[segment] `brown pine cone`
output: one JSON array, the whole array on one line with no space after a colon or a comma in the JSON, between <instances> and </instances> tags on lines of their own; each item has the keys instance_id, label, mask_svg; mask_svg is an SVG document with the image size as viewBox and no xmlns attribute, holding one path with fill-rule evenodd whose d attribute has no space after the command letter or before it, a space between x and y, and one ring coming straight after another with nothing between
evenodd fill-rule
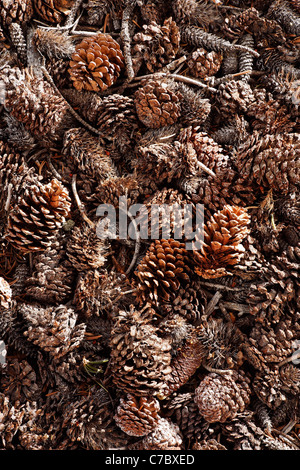
<instances>
[{"instance_id":1,"label":"brown pine cone","mask_svg":"<svg viewBox=\"0 0 300 470\"><path fill-rule=\"evenodd\" d=\"M210 439L206 440L199 440L195 442L192 447L193 450L215 450L213 451L220 450L227 450L225 446L221 444L215 439Z\"/></svg>"},{"instance_id":2,"label":"brown pine cone","mask_svg":"<svg viewBox=\"0 0 300 470\"><path fill-rule=\"evenodd\" d=\"M137 115L140 121L148 128L158 128L172 125L177 122L181 113L180 96L171 90L167 83L151 79L141 83L141 85L135 93L134 98Z\"/></svg>"},{"instance_id":3,"label":"brown pine cone","mask_svg":"<svg viewBox=\"0 0 300 470\"><path fill-rule=\"evenodd\" d=\"M49 183L45 184L38 182L33 186L25 188L23 195L19 196L17 203L9 214L6 229L5 238L18 250L24 253L35 251L43 251L50 245L57 231L61 228L70 212L71 202L68 191L58 180L54 179Z\"/></svg>"},{"instance_id":4,"label":"brown pine cone","mask_svg":"<svg viewBox=\"0 0 300 470\"><path fill-rule=\"evenodd\" d=\"M164 20L162 26L158 25L155 21L143 25L143 29L144 31L136 33L133 37L132 53L133 59L133 66L137 71L144 62L148 70L153 73L159 70L173 60L176 56L179 49L180 41L180 33L176 22L169 18Z\"/></svg>"},{"instance_id":5,"label":"brown pine cone","mask_svg":"<svg viewBox=\"0 0 300 470\"><path fill-rule=\"evenodd\" d=\"M131 449L138 450L178 450L182 449L182 436L179 427L177 425L167 418L163 418L161 417L158 422L154 430L140 441L130 446Z\"/></svg>"},{"instance_id":6,"label":"brown pine cone","mask_svg":"<svg viewBox=\"0 0 300 470\"><path fill-rule=\"evenodd\" d=\"M189 276L191 273L191 269L189 265L189 259L187 250L185 248L185 244L173 239L163 240L155 240L151 245L145 256L137 267L135 274L137 278L138 286L138 291L137 296L144 301L149 299L155 303L170 301L170 300L180 288L182 282L189 281Z\"/></svg>"},{"instance_id":7,"label":"brown pine cone","mask_svg":"<svg viewBox=\"0 0 300 470\"><path fill-rule=\"evenodd\" d=\"M263 192L272 189L279 192L281 196L290 193L299 182L299 155L300 141L299 134L295 133L290 134L270 135L261 136L256 130L249 139L238 147L234 152L235 165L239 173L239 177L237 181L240 185L247 184L253 184L253 192L258 186Z\"/></svg>"},{"instance_id":8,"label":"brown pine cone","mask_svg":"<svg viewBox=\"0 0 300 470\"><path fill-rule=\"evenodd\" d=\"M177 292L176 295L172 301L163 305L162 309L165 314L170 314L172 313L180 315L188 321L192 323L200 320L202 315L204 314L207 303L207 299L206 295L199 285L198 286L197 280L193 280L186 286L181 287Z\"/></svg>"},{"instance_id":9,"label":"brown pine cone","mask_svg":"<svg viewBox=\"0 0 300 470\"><path fill-rule=\"evenodd\" d=\"M6 87L5 101L5 105L15 119L23 124L25 128L39 141L47 146L52 145L61 141L64 133L74 122L73 118L66 103L63 98L56 93L51 85L45 80L37 76L33 72L26 69L22 70L15 68L6 68L0 75Z\"/></svg>"},{"instance_id":10,"label":"brown pine cone","mask_svg":"<svg viewBox=\"0 0 300 470\"><path fill-rule=\"evenodd\" d=\"M243 335L233 323L225 322L221 319L213 319L203 322L200 325L197 329L197 334L198 340L201 345L203 361L206 365L221 369L237 369L242 365L243 361L242 347L243 339Z\"/></svg>"},{"instance_id":11,"label":"brown pine cone","mask_svg":"<svg viewBox=\"0 0 300 470\"><path fill-rule=\"evenodd\" d=\"M67 259L65 246L66 242L66 236L59 234L45 251L37 254L33 256L32 267L32 274L24 280L24 284L26 291L26 297L42 303L59 304L70 300L73 290L73 285L75 277L75 272L71 264Z\"/></svg>"},{"instance_id":12,"label":"brown pine cone","mask_svg":"<svg viewBox=\"0 0 300 470\"><path fill-rule=\"evenodd\" d=\"M252 89L249 84L241 80L232 80L221 84L218 89L218 92L216 96L216 106L221 117L223 121L228 118L232 119L236 114L246 113L248 108L255 100L254 95Z\"/></svg>"},{"instance_id":13,"label":"brown pine cone","mask_svg":"<svg viewBox=\"0 0 300 470\"><path fill-rule=\"evenodd\" d=\"M74 227L68 239L66 246L66 254L73 267L78 271L83 271L100 268L106 263L107 244L98 237L96 227L91 227L85 223L83 226L78 226Z\"/></svg>"},{"instance_id":14,"label":"brown pine cone","mask_svg":"<svg viewBox=\"0 0 300 470\"><path fill-rule=\"evenodd\" d=\"M206 278L215 278L230 274L230 267L238 264L242 255L245 250L242 244L242 242L249 232L248 226L250 222L249 216L246 210L237 206L226 205L223 209L214 214L207 222L204 227L204 241L203 245L199 251L194 250L193 254L194 260L196 264L195 271L199 276Z\"/></svg>"},{"instance_id":15,"label":"brown pine cone","mask_svg":"<svg viewBox=\"0 0 300 470\"><path fill-rule=\"evenodd\" d=\"M115 324L112 329L110 345L111 349L110 360L109 365L105 372L107 379L111 380L120 389L135 396L163 395L167 385L168 377L171 371L170 362L171 364L171 345L169 341L158 336L158 330L143 317L144 314L132 308L129 312L123 311L119 311L119 315L116 319Z\"/></svg>"},{"instance_id":16,"label":"brown pine cone","mask_svg":"<svg viewBox=\"0 0 300 470\"><path fill-rule=\"evenodd\" d=\"M73 86L78 90L87 90L96 92L103 91L114 84L119 76L124 66L124 58L122 52L118 43L108 34L100 33L94 36L83 39L80 43L76 45L76 49L69 64L69 71L70 77L73 82Z\"/></svg>"},{"instance_id":17,"label":"brown pine cone","mask_svg":"<svg viewBox=\"0 0 300 470\"><path fill-rule=\"evenodd\" d=\"M213 51L208 51L202 48L199 48L191 54L191 58L187 61L187 65L192 76L203 79L215 75L219 70L221 66L223 57L221 53Z\"/></svg>"},{"instance_id":18,"label":"brown pine cone","mask_svg":"<svg viewBox=\"0 0 300 470\"><path fill-rule=\"evenodd\" d=\"M273 370L275 371L267 370L269 371L257 372L253 380L252 384L252 388L255 393L260 400L269 408L273 409L277 408L281 405L286 402L287 398L285 391L283 389L283 384L278 370Z\"/></svg>"},{"instance_id":19,"label":"brown pine cone","mask_svg":"<svg viewBox=\"0 0 300 470\"><path fill-rule=\"evenodd\" d=\"M117 424L122 430L122 431L131 436L144 436L150 433L158 424L160 417L158 413L160 409L159 401L152 397L141 397L137 398L130 394L127 394L126 398L121 398L114 418Z\"/></svg>"},{"instance_id":20,"label":"brown pine cone","mask_svg":"<svg viewBox=\"0 0 300 470\"><path fill-rule=\"evenodd\" d=\"M13 358L8 361L3 374L0 378L0 383L1 389L6 395L10 397L11 403L20 402L22 403L28 400L33 400L37 395L38 389L38 385L36 382L36 375L34 370L26 360L18 360L17 358Z\"/></svg>"},{"instance_id":21,"label":"brown pine cone","mask_svg":"<svg viewBox=\"0 0 300 470\"><path fill-rule=\"evenodd\" d=\"M66 17L72 5L73 0L33 0L34 9L38 16L43 20L50 23L55 23L60 24Z\"/></svg>"},{"instance_id":22,"label":"brown pine cone","mask_svg":"<svg viewBox=\"0 0 300 470\"><path fill-rule=\"evenodd\" d=\"M4 27L10 26L13 22L17 22L23 25L28 22L29 22L33 15L33 9L32 0L2 0L0 8L0 22Z\"/></svg>"},{"instance_id":23,"label":"brown pine cone","mask_svg":"<svg viewBox=\"0 0 300 470\"><path fill-rule=\"evenodd\" d=\"M12 299L12 291L10 286L7 280L6 280L2 277L0 277L0 307L3 308L8 308Z\"/></svg>"},{"instance_id":24,"label":"brown pine cone","mask_svg":"<svg viewBox=\"0 0 300 470\"><path fill-rule=\"evenodd\" d=\"M150 174L153 179L162 183L169 183L177 176L180 165L180 158L178 152L174 147L174 145L166 143L154 143L147 146L139 146L137 150L137 155L134 161L134 166L139 174Z\"/></svg>"},{"instance_id":25,"label":"brown pine cone","mask_svg":"<svg viewBox=\"0 0 300 470\"><path fill-rule=\"evenodd\" d=\"M300 389L300 369L296 366L291 364L287 364L283 366L282 366L280 370L280 377L282 384L282 390L289 394L296 395L294 396L299 397Z\"/></svg>"},{"instance_id":26,"label":"brown pine cone","mask_svg":"<svg viewBox=\"0 0 300 470\"><path fill-rule=\"evenodd\" d=\"M201 381L199 386L195 390L195 395L194 399L199 409L200 414L204 417L205 420L211 423L216 422L223 422L234 419L237 415L245 410L250 401L250 395L251 391L249 385L250 381L243 372L231 371L231 374L221 376L215 373L210 373Z\"/></svg>"},{"instance_id":27,"label":"brown pine cone","mask_svg":"<svg viewBox=\"0 0 300 470\"><path fill-rule=\"evenodd\" d=\"M18 310L27 324L27 328L24 332L24 336L32 343L48 353L53 357L58 358L77 348L84 338L86 327L85 323L77 324L77 316L72 308L68 308L66 305L51 306L44 308L37 305L19 304Z\"/></svg>"}]
</instances>

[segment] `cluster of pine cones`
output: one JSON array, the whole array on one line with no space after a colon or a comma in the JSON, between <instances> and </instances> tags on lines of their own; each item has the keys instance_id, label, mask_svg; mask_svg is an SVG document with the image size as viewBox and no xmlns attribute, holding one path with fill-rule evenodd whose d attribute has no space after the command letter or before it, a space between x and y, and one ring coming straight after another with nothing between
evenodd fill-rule
<instances>
[{"instance_id":1,"label":"cluster of pine cones","mask_svg":"<svg viewBox=\"0 0 300 470\"><path fill-rule=\"evenodd\" d=\"M300 408L299 399L300 381L300 186L300 0L1 0L0 11L0 301L0 449L53 450L171 450L300 450ZM204 207L204 242L200 249L188 250L185 238L177 239L176 220L172 217L169 236L153 240L116 237L101 239L97 234L99 204L110 204L122 213L124 197L130 206L142 203L146 212L156 205ZM151 220L130 218L127 225L139 222L139 229L149 229Z\"/></svg>"}]
</instances>

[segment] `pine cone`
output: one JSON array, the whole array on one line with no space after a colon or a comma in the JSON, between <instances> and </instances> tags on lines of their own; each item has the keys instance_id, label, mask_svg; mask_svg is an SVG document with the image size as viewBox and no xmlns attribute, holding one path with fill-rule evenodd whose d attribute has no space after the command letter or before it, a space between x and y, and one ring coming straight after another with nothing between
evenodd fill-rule
<instances>
[{"instance_id":1,"label":"pine cone","mask_svg":"<svg viewBox=\"0 0 300 470\"><path fill-rule=\"evenodd\" d=\"M143 31L134 35L132 51L133 61L134 68L139 69L143 61L146 65L147 69L151 72L156 72L166 65L175 58L179 49L180 41L180 36L179 29L176 22L169 18L164 21L162 26L158 25L155 21L143 25Z\"/></svg>"},{"instance_id":2,"label":"pine cone","mask_svg":"<svg viewBox=\"0 0 300 470\"><path fill-rule=\"evenodd\" d=\"M282 386L282 390L288 394L294 395L294 396L298 397L300 392L300 369L295 366L291 364L287 364L280 369L280 379L283 385Z\"/></svg>"},{"instance_id":3,"label":"pine cone","mask_svg":"<svg viewBox=\"0 0 300 470\"><path fill-rule=\"evenodd\" d=\"M40 18L45 21L51 23L55 23L60 24L66 17L69 11L69 9L72 5L72 0L33 0L34 7L35 11Z\"/></svg>"},{"instance_id":4,"label":"pine cone","mask_svg":"<svg viewBox=\"0 0 300 470\"><path fill-rule=\"evenodd\" d=\"M12 298L12 290L7 280L6 280L2 277L0 277L0 307L7 308L8 308L11 302Z\"/></svg>"},{"instance_id":5,"label":"pine cone","mask_svg":"<svg viewBox=\"0 0 300 470\"><path fill-rule=\"evenodd\" d=\"M120 311L115 324L112 329L110 345L111 349L110 361L106 373L116 386L120 389L135 396L149 396L149 394L157 395L158 394L163 395L168 377L171 371L170 362L171 364L171 343L166 339L160 338L157 334L157 329L146 321L141 313L132 308L130 312Z\"/></svg>"},{"instance_id":6,"label":"pine cone","mask_svg":"<svg viewBox=\"0 0 300 470\"><path fill-rule=\"evenodd\" d=\"M171 314L172 313L180 315L188 321L192 323L199 321L202 315L204 314L207 303L207 299L206 295L199 285L197 284L197 280L193 280L189 285L181 287L177 292L175 297L171 302L162 306L163 311L167 314Z\"/></svg>"},{"instance_id":7,"label":"pine cone","mask_svg":"<svg viewBox=\"0 0 300 470\"><path fill-rule=\"evenodd\" d=\"M256 130L248 140L234 151L235 164L239 173L238 183L242 185L245 183L254 185L253 190L258 187L262 190L268 190L272 189L284 195L288 194L299 181L299 137L298 133L278 135L266 135L262 138Z\"/></svg>"},{"instance_id":8,"label":"pine cone","mask_svg":"<svg viewBox=\"0 0 300 470\"><path fill-rule=\"evenodd\" d=\"M26 297L42 303L59 304L64 302L70 300L73 290L73 285L75 277L75 272L70 262L66 259L65 238L63 235L58 235L53 241L49 247L44 252L36 254L33 258L33 265L32 274L25 279L24 284L26 291Z\"/></svg>"},{"instance_id":9,"label":"pine cone","mask_svg":"<svg viewBox=\"0 0 300 470\"><path fill-rule=\"evenodd\" d=\"M124 66L124 60L122 52L118 43L108 34L99 33L95 36L83 39L80 43L76 45L76 49L69 64L69 74L75 88L81 92L82 89L96 92L103 91L114 84L119 76Z\"/></svg>"},{"instance_id":10,"label":"pine cone","mask_svg":"<svg viewBox=\"0 0 300 470\"><path fill-rule=\"evenodd\" d=\"M70 59L72 54L75 52L75 46L70 36L62 31L58 30L44 29L38 28L34 31L32 39L36 47L40 53L50 59Z\"/></svg>"},{"instance_id":11,"label":"pine cone","mask_svg":"<svg viewBox=\"0 0 300 470\"><path fill-rule=\"evenodd\" d=\"M253 380L252 385L253 390L261 401L269 408L273 409L277 408L284 403L287 399L286 393L283 390L283 385L278 370L273 371L269 370L268 372L257 372Z\"/></svg>"},{"instance_id":12,"label":"pine cone","mask_svg":"<svg viewBox=\"0 0 300 470\"><path fill-rule=\"evenodd\" d=\"M168 240L154 240L145 256L137 267L135 274L138 280L138 296L145 301L149 298L156 303L168 301L172 298L179 289L182 282L189 281L189 276L190 272L188 253L185 247L184 243L172 239Z\"/></svg>"},{"instance_id":13,"label":"pine cone","mask_svg":"<svg viewBox=\"0 0 300 470\"><path fill-rule=\"evenodd\" d=\"M4 373L0 379L0 384L1 388L6 395L9 396L12 403L18 402L23 403L28 400L32 401L39 391L39 388L36 382L36 375L34 370L26 360L19 360L16 358L12 358L7 364Z\"/></svg>"},{"instance_id":14,"label":"pine cone","mask_svg":"<svg viewBox=\"0 0 300 470\"><path fill-rule=\"evenodd\" d=\"M221 66L223 57L221 53L216 52L212 51L208 51L202 48L199 48L191 54L191 58L187 61L187 65L192 76L203 79L210 77L216 74L219 70Z\"/></svg>"},{"instance_id":15,"label":"pine cone","mask_svg":"<svg viewBox=\"0 0 300 470\"><path fill-rule=\"evenodd\" d=\"M216 106L223 120L233 118L237 114L246 113L249 107L255 100L253 92L249 84L241 80L232 80L224 83L219 86L218 90L218 94L216 96Z\"/></svg>"},{"instance_id":16,"label":"pine cone","mask_svg":"<svg viewBox=\"0 0 300 470\"><path fill-rule=\"evenodd\" d=\"M23 318L27 323L27 329L24 333L28 340L57 359L62 356L78 347L85 334L86 324L76 324L77 316L73 309L62 305L55 307L50 307L42 308L38 306L24 304L20 304L18 308Z\"/></svg>"},{"instance_id":17,"label":"pine cone","mask_svg":"<svg viewBox=\"0 0 300 470\"><path fill-rule=\"evenodd\" d=\"M16 205L9 214L6 230L5 237L16 249L24 253L35 251L43 251L50 245L55 235L64 223L70 211L71 201L67 190L58 180L54 179L49 183L43 184L38 182L33 186L25 188L24 194L19 197Z\"/></svg>"},{"instance_id":18,"label":"pine cone","mask_svg":"<svg viewBox=\"0 0 300 470\"><path fill-rule=\"evenodd\" d=\"M150 433L157 425L160 418L158 413L160 409L159 403L155 398L147 397L141 397L137 398L130 394L128 394L125 399L121 398L114 418L117 424L122 430L122 431L131 436L144 436Z\"/></svg>"},{"instance_id":19,"label":"pine cone","mask_svg":"<svg viewBox=\"0 0 300 470\"><path fill-rule=\"evenodd\" d=\"M2 0L0 8L0 21L4 27L10 26L13 22L17 22L23 25L29 22L33 15L33 9L32 0Z\"/></svg>"},{"instance_id":20,"label":"pine cone","mask_svg":"<svg viewBox=\"0 0 300 470\"><path fill-rule=\"evenodd\" d=\"M139 146L137 150L137 155L134 162L134 166L139 174L150 174L153 179L162 183L169 183L176 178L180 167L180 158L178 153L172 144L162 143L154 143L147 146Z\"/></svg>"},{"instance_id":21,"label":"pine cone","mask_svg":"<svg viewBox=\"0 0 300 470\"><path fill-rule=\"evenodd\" d=\"M99 238L97 234L96 227L91 227L86 224L80 227L74 227L68 239L66 247L66 253L69 260L77 271L84 271L92 269L96 269L104 266L106 259L107 246L104 241Z\"/></svg>"},{"instance_id":22,"label":"pine cone","mask_svg":"<svg viewBox=\"0 0 300 470\"><path fill-rule=\"evenodd\" d=\"M242 349L243 335L233 323L226 323L221 319L216 319L212 318L211 320L202 322L197 331L198 340L201 345L202 351L203 363L216 368L223 369L237 369L242 365L243 359Z\"/></svg>"},{"instance_id":23,"label":"pine cone","mask_svg":"<svg viewBox=\"0 0 300 470\"><path fill-rule=\"evenodd\" d=\"M249 232L248 226L250 221L247 211L237 206L226 205L222 210L215 213L205 225L204 230L204 243L201 249L193 252L194 259L196 264L195 270L198 275L205 278L215 278L230 274L230 267L238 264L245 249L242 244L243 240Z\"/></svg>"},{"instance_id":24,"label":"pine cone","mask_svg":"<svg viewBox=\"0 0 300 470\"><path fill-rule=\"evenodd\" d=\"M57 95L52 86L42 78L35 75L32 71L8 68L3 71L0 76L6 87L5 102L6 108L10 110L11 115L24 125L25 129L29 131L36 139L46 146L56 144L61 141L64 133L73 124L73 118L70 113L69 109L63 98Z\"/></svg>"},{"instance_id":25,"label":"pine cone","mask_svg":"<svg viewBox=\"0 0 300 470\"><path fill-rule=\"evenodd\" d=\"M130 448L136 450L178 450L182 449L182 438L179 427L170 420L165 418L160 418L154 430L140 441L139 443L131 445Z\"/></svg>"},{"instance_id":26,"label":"pine cone","mask_svg":"<svg viewBox=\"0 0 300 470\"><path fill-rule=\"evenodd\" d=\"M199 386L195 390L195 401L199 409L200 414L209 422L223 422L234 419L238 413L243 412L250 401L250 393L249 380L242 371L240 372L232 371L232 373L225 376L221 376L215 373L210 373L201 381Z\"/></svg>"},{"instance_id":27,"label":"pine cone","mask_svg":"<svg viewBox=\"0 0 300 470\"><path fill-rule=\"evenodd\" d=\"M207 451L214 450L212 451L223 450L221 451L227 450L226 447L219 442L215 439L210 439L206 440L198 440L192 447L193 450L198 450L196 451L203 450Z\"/></svg>"},{"instance_id":28,"label":"pine cone","mask_svg":"<svg viewBox=\"0 0 300 470\"><path fill-rule=\"evenodd\" d=\"M139 119L146 127L153 128L157 128L172 125L177 121L180 115L180 96L171 90L167 83L151 79L146 82L142 82L140 88L135 93L134 97L137 115Z\"/></svg>"}]
</instances>

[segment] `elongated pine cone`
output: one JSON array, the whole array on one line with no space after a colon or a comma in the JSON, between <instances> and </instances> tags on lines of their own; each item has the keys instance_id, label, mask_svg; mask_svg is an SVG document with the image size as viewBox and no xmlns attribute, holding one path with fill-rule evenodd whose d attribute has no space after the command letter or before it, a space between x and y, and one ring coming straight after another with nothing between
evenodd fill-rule
<instances>
[{"instance_id":1,"label":"elongated pine cone","mask_svg":"<svg viewBox=\"0 0 300 470\"><path fill-rule=\"evenodd\" d=\"M156 303L160 301L169 301L180 287L182 282L189 281L189 275L191 271L189 264L188 252L185 248L185 244L173 239L163 240L155 240L151 245L147 253L138 266L135 273L138 279L138 296L145 300L148 298Z\"/></svg>"},{"instance_id":2,"label":"elongated pine cone","mask_svg":"<svg viewBox=\"0 0 300 470\"><path fill-rule=\"evenodd\" d=\"M204 229L204 243L200 250L193 252L194 258L196 264L195 271L199 276L206 278L215 278L230 274L230 268L238 263L245 250L242 244L242 242L249 232L249 227L250 219L246 210L237 206L226 205L223 209L214 214L206 223Z\"/></svg>"},{"instance_id":3,"label":"elongated pine cone","mask_svg":"<svg viewBox=\"0 0 300 470\"><path fill-rule=\"evenodd\" d=\"M16 205L9 214L6 230L5 237L16 249L23 253L45 250L51 243L58 230L61 228L70 212L71 202L68 191L58 180L54 179L50 183L44 184L37 182L33 186L25 188L24 194L19 197Z\"/></svg>"},{"instance_id":4,"label":"elongated pine cone","mask_svg":"<svg viewBox=\"0 0 300 470\"><path fill-rule=\"evenodd\" d=\"M121 72L124 67L124 60L122 52L118 43L108 34L99 33L98 35L90 37L84 39L78 44L70 62L69 73L74 86L78 91L87 90L96 92L103 91L115 83Z\"/></svg>"},{"instance_id":5,"label":"elongated pine cone","mask_svg":"<svg viewBox=\"0 0 300 470\"><path fill-rule=\"evenodd\" d=\"M199 386L195 390L195 395L194 399L199 409L200 414L204 417L205 420L211 423L216 422L224 422L233 419L238 413L243 412L250 401L250 390L249 383L250 381L243 372L231 371L231 374L221 376L215 373L210 373L201 381Z\"/></svg>"},{"instance_id":6,"label":"elongated pine cone","mask_svg":"<svg viewBox=\"0 0 300 470\"><path fill-rule=\"evenodd\" d=\"M159 414L160 406L158 400L152 397L141 397L137 398L130 394L128 394L126 398L121 398L117 411L114 417L117 425L127 434L131 436L144 436L150 433L156 426L160 418Z\"/></svg>"},{"instance_id":7,"label":"elongated pine cone","mask_svg":"<svg viewBox=\"0 0 300 470\"><path fill-rule=\"evenodd\" d=\"M137 68L143 61L146 65L147 69L151 72L157 71L174 59L179 49L180 41L180 33L176 22L169 18L164 21L162 26L158 25L155 21L151 21L148 25L143 24L143 31L136 33L133 38L133 45L132 49L133 61L133 65Z\"/></svg>"},{"instance_id":8,"label":"elongated pine cone","mask_svg":"<svg viewBox=\"0 0 300 470\"><path fill-rule=\"evenodd\" d=\"M135 396L143 396L163 394L166 387L166 383L171 370L170 364L171 362L171 344L167 339L163 339L157 335L157 328L150 324L143 318L143 314L131 308L130 312L120 311L115 324L112 329L110 343L111 351L109 367L106 370L114 384L120 389Z\"/></svg>"},{"instance_id":9,"label":"elongated pine cone","mask_svg":"<svg viewBox=\"0 0 300 470\"><path fill-rule=\"evenodd\" d=\"M171 90L167 83L155 80L147 80L147 82L141 85L139 89L135 93L134 97L137 115L139 119L146 127L153 128L158 128L171 125L177 122L181 112L180 103L180 96Z\"/></svg>"}]
</instances>

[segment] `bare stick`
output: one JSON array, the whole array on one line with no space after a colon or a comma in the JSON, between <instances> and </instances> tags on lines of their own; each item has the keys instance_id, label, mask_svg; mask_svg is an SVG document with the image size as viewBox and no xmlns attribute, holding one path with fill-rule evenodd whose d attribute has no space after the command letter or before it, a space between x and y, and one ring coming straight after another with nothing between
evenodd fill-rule
<instances>
[{"instance_id":1,"label":"bare stick","mask_svg":"<svg viewBox=\"0 0 300 470\"><path fill-rule=\"evenodd\" d=\"M222 296L222 294L218 291L217 291L212 298L208 304L205 311L205 316L207 317L213 312L215 308Z\"/></svg>"},{"instance_id":2,"label":"bare stick","mask_svg":"<svg viewBox=\"0 0 300 470\"><path fill-rule=\"evenodd\" d=\"M95 228L95 224L89 219L86 213L85 208L79 197L76 186L76 179L77 175L75 174L73 174L72 179L72 189L77 206L82 217L88 224L90 227Z\"/></svg>"},{"instance_id":3,"label":"bare stick","mask_svg":"<svg viewBox=\"0 0 300 470\"><path fill-rule=\"evenodd\" d=\"M66 28L72 27L76 17L78 10L83 2L83 0L75 0L75 1L71 9L66 22L65 25ZM79 17L80 18L81 14Z\"/></svg>"},{"instance_id":4,"label":"bare stick","mask_svg":"<svg viewBox=\"0 0 300 470\"><path fill-rule=\"evenodd\" d=\"M228 375L232 375L233 373L233 371L231 370L227 370L215 368L211 367L204 363L201 365L209 372L217 373L218 374L224 376Z\"/></svg>"},{"instance_id":5,"label":"bare stick","mask_svg":"<svg viewBox=\"0 0 300 470\"><path fill-rule=\"evenodd\" d=\"M13 186L11 182L8 186L7 195L7 197L4 209L7 213L8 212L10 205L12 194L12 188Z\"/></svg>"},{"instance_id":6,"label":"bare stick","mask_svg":"<svg viewBox=\"0 0 300 470\"><path fill-rule=\"evenodd\" d=\"M129 29L129 22L135 7L135 0L130 0L126 2L127 4L122 13L121 31L120 35L123 45L123 50L126 69L128 80L127 78L128 84L134 77L134 73L132 61L131 50L131 41Z\"/></svg>"}]
</instances>

